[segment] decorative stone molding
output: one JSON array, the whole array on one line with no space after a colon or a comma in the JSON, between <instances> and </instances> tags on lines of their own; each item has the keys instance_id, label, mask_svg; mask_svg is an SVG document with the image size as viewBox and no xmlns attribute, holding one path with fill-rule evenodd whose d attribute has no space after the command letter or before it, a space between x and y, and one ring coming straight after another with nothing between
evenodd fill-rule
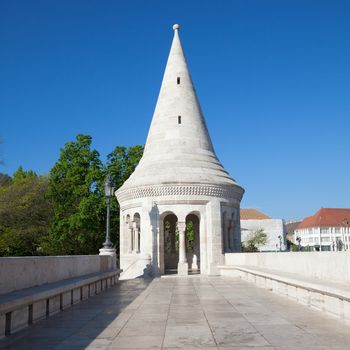
<instances>
[{"instance_id":1,"label":"decorative stone molding","mask_svg":"<svg viewBox=\"0 0 350 350\"><path fill-rule=\"evenodd\" d=\"M199 185L165 185L149 186L134 188L118 191L116 193L117 198L120 203L132 199L160 197L165 196L204 196L224 198L241 199L243 193L243 189L239 186L232 187L209 185L197 184Z\"/></svg>"}]
</instances>

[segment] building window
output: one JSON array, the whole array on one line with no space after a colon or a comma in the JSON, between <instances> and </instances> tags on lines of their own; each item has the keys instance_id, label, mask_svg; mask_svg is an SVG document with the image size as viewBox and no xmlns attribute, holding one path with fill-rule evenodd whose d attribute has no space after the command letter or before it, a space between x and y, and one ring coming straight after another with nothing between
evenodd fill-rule
<instances>
[{"instance_id":1,"label":"building window","mask_svg":"<svg viewBox=\"0 0 350 350\"><path fill-rule=\"evenodd\" d=\"M340 233L340 228L338 227L335 228L335 233Z\"/></svg>"},{"instance_id":2,"label":"building window","mask_svg":"<svg viewBox=\"0 0 350 350\"><path fill-rule=\"evenodd\" d=\"M181 124L182 120L181 122L181 116L178 116L178 124Z\"/></svg>"},{"instance_id":3,"label":"building window","mask_svg":"<svg viewBox=\"0 0 350 350\"><path fill-rule=\"evenodd\" d=\"M328 234L329 232L329 228L320 228L321 235L322 234Z\"/></svg>"},{"instance_id":4,"label":"building window","mask_svg":"<svg viewBox=\"0 0 350 350\"><path fill-rule=\"evenodd\" d=\"M177 85L180 85L180 77L177 77Z\"/></svg>"}]
</instances>

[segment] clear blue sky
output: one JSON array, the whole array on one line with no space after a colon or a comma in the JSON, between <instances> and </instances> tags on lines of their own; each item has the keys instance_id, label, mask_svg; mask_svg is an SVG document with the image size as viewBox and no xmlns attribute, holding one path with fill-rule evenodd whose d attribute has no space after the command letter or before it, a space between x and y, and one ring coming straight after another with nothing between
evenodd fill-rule
<instances>
[{"instance_id":1,"label":"clear blue sky","mask_svg":"<svg viewBox=\"0 0 350 350\"><path fill-rule=\"evenodd\" d=\"M0 172L11 174L21 165L39 173L47 173L57 160L60 148L79 133L90 133L103 160L116 145L144 144L153 112L173 34L171 27L175 22L181 25L180 35L216 151L222 163L230 173L246 190L242 206L256 208L274 217L297 219L312 214L321 207L350 207L350 1L218 0L134 1L12 0L0 2L0 139L0 156L4 162L0 167Z\"/></svg>"}]
</instances>

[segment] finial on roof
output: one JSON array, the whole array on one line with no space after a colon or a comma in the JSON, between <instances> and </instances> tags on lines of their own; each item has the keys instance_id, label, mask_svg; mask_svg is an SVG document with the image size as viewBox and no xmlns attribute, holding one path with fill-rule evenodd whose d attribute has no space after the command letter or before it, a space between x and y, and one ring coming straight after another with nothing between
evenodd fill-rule
<instances>
[{"instance_id":1,"label":"finial on roof","mask_svg":"<svg viewBox=\"0 0 350 350\"><path fill-rule=\"evenodd\" d=\"M174 32L175 31L180 29L180 25L178 24L174 24L173 27Z\"/></svg>"}]
</instances>

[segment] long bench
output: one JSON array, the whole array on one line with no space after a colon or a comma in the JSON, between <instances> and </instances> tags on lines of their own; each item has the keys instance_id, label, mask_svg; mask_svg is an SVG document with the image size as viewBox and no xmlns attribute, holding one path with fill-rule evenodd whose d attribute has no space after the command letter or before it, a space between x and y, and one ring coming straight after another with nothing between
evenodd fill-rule
<instances>
[{"instance_id":1,"label":"long bench","mask_svg":"<svg viewBox=\"0 0 350 350\"><path fill-rule=\"evenodd\" d=\"M103 290L113 285L118 281L121 270L117 269L106 272L100 272L63 280L58 282L50 283L38 286L15 291L0 295L0 338L7 336L33 323L50 316L79 302L99 293Z\"/></svg>"},{"instance_id":2,"label":"long bench","mask_svg":"<svg viewBox=\"0 0 350 350\"><path fill-rule=\"evenodd\" d=\"M246 281L254 283L258 286L269 290L280 295L282 295L308 306L328 313L339 318L350 321L350 286L342 284L307 278L296 274L261 268L254 266L225 265L220 267L221 275L225 276L240 277Z\"/></svg>"}]
</instances>

